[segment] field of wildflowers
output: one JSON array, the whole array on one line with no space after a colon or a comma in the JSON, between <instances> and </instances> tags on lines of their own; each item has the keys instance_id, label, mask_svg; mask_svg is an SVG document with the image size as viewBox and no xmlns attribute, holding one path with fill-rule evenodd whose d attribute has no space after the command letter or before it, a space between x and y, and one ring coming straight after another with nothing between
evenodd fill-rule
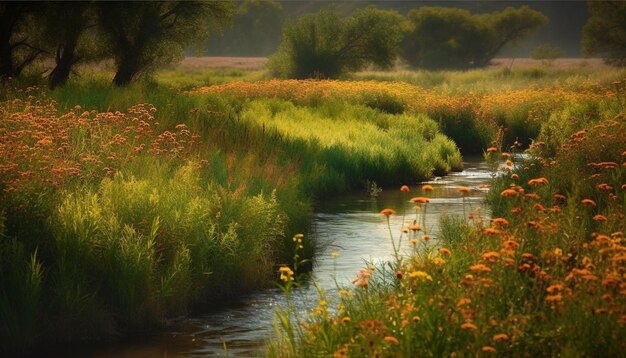
<instances>
[{"instance_id":1,"label":"field of wildflowers","mask_svg":"<svg viewBox=\"0 0 626 358\"><path fill-rule=\"evenodd\" d=\"M478 153L495 142L504 141L505 146L512 144L517 140L527 146L538 134L542 122L547 121L553 113L560 113L566 106L573 106L570 111L585 111L600 110L624 90L622 81L615 84L608 79L625 75L621 72L614 72L612 77L604 77L605 82L580 79L569 73L551 83L540 86L530 82L523 87L509 88L501 86L484 87L493 82L471 86L456 82L454 76L447 79L444 85L432 87L424 86L421 78L414 79L413 83L396 81L403 78L401 74L384 77L388 81L370 80L339 81L335 80L272 80L252 82L230 82L219 85L199 88L193 91L201 93L225 94L239 98L278 98L305 105L315 105L328 100L361 104L388 113L424 114L439 123L442 132L454 141L464 153ZM507 78L499 78L500 82L508 83ZM483 71L481 76L486 77L490 72ZM481 77L471 78L477 82Z\"/></svg>"},{"instance_id":2,"label":"field of wildflowers","mask_svg":"<svg viewBox=\"0 0 626 358\"><path fill-rule=\"evenodd\" d=\"M276 278L294 278L284 265L296 248L304 259L313 256L314 244L293 234L306 231L314 198L374 183L389 187L412 183L462 167L460 149L466 152L486 151L488 160L510 160L489 195L494 215L492 222L473 213L471 220L442 218L442 236L426 243L417 225L404 230L416 247L415 255L383 269L367 268L357 276L356 290L342 290L336 308L324 301L310 320L271 343L269 354L314 355L438 355L456 352L569 353L602 351L618 354L624 335L623 265L624 161L624 89L623 72L613 72L597 81L564 76L552 83L485 90L470 86L466 74L443 74L445 81L433 86L395 81L257 81L263 74L238 72L211 73L198 81L170 71L153 82L136 83L126 88L112 88L103 74L88 75L52 92L39 87L5 83L0 94L0 344L5 354L26 353L37 347L79 340L100 340L157 327L163 318L269 283ZM532 142L529 162L501 151L512 144L516 149ZM189 91L190 86L223 83ZM427 206L423 198L415 197L415 204ZM464 81L454 90L455 75Z\"/></svg>"},{"instance_id":3,"label":"field of wildflowers","mask_svg":"<svg viewBox=\"0 0 626 358\"><path fill-rule=\"evenodd\" d=\"M422 180L434 174L461 168L461 156L455 144L441 134L435 122L424 116L382 113L360 104L327 104L303 107L284 100L268 99L245 101L214 95L194 95L153 83L136 84L127 88L113 88L97 76L82 79L52 92L38 86L23 87L6 84L0 103L0 258L0 345L6 353L26 353L37 347L79 340L96 340L145 331L158 326L163 318L271 283L277 276L275 264L289 262L294 244L290 239L293 233L307 230L313 198L360 186L368 180L394 184L402 180ZM300 244L303 257L312 257L315 246L309 241Z\"/></svg>"},{"instance_id":4,"label":"field of wildflowers","mask_svg":"<svg viewBox=\"0 0 626 358\"><path fill-rule=\"evenodd\" d=\"M276 326L277 335L268 345L267 355L300 357L315 356L435 356L462 355L551 356L622 355L626 335L626 236L626 110L622 80L603 86L570 92L561 88L514 91L521 99L503 93L482 97L482 108L494 108L493 103L507 103L506 108L530 106L524 113L539 113L527 157L514 156L520 146L483 148L486 160L494 164L494 180L488 198L492 211L490 219L467 207L468 217L443 216L440 222L440 237L433 238L411 219L403 228L395 228L415 245L415 252L380 267L367 267L355 274L354 287L340 288L338 297L332 301L322 293L319 306L300 318L296 324ZM409 199L426 210L429 201L424 196ZM383 216L396 215L392 207L381 212ZM426 184L421 191L434 189Z\"/></svg>"}]
</instances>

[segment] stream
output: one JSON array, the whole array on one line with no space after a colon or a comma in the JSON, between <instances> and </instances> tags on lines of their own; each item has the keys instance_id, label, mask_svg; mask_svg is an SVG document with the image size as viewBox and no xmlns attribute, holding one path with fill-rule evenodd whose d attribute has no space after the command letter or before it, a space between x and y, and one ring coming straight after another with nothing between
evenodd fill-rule
<instances>
[{"instance_id":1,"label":"stream","mask_svg":"<svg viewBox=\"0 0 626 358\"><path fill-rule=\"evenodd\" d=\"M402 224L402 214L406 213L405 224L415 218L415 211L409 199L414 196L425 196L430 198L426 214L426 228L436 244L438 218L443 214L467 214L479 206L485 215L489 213L484 205L485 186L491 178L487 165L481 158L469 158L464 163L465 170L426 182L434 187L434 192L423 193L420 185L414 185L408 194L392 188L383 191L374 199L364 192L340 195L317 204L310 237L304 238L314 240L322 248L316 257L313 267L313 281L331 297L339 286L351 286L352 279L367 263L381 263L392 259L393 252L385 217L379 213L384 208L393 208L399 214L390 217L394 235L399 235ZM83 356L103 358L152 357L257 356L261 355L264 343L273 333L273 317L276 306L286 305L284 293L279 288L270 288L245 295L218 310L184 318L170 320L162 333L139 342L98 348L75 352ZM318 296L316 288L311 284L294 292L294 300L302 305L301 310L317 303ZM472 188L471 194L464 199L457 187L462 185ZM406 253L412 248L405 239L399 251Z\"/></svg>"}]
</instances>

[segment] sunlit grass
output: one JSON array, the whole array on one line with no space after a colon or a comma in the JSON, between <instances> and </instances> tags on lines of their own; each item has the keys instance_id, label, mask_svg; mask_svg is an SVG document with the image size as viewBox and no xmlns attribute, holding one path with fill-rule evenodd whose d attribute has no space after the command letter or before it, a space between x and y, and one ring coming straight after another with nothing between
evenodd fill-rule
<instances>
[{"instance_id":1,"label":"sunlit grass","mask_svg":"<svg viewBox=\"0 0 626 358\"><path fill-rule=\"evenodd\" d=\"M623 103L618 96L609 96L595 103L608 109L595 117L578 111L575 127L563 121L541 121L540 134L547 125L562 131L549 146L539 140L534 143L526 160L491 147L484 155L497 166L506 160L495 175L489 198L493 218L487 219L475 212L465 217L440 217L440 234L431 245L422 245L418 240L414 253L371 271L355 273L354 287L339 287L340 296L325 305L328 315L317 315L318 308L312 308L290 327L279 328L267 349L268 356L398 356L499 355L592 355L599 351L611 356L620 354L626 334L626 286L623 273L626 260L624 208L626 204L626 120ZM562 112L552 112L553 117L573 113L566 107ZM392 209L385 209L381 215L395 215ZM321 294L320 302L329 300Z\"/></svg>"}]
</instances>

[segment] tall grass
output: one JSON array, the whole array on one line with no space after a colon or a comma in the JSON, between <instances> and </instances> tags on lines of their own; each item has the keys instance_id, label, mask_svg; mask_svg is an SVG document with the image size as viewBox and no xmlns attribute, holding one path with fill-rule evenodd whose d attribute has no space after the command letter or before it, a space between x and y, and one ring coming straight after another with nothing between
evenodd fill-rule
<instances>
[{"instance_id":1,"label":"tall grass","mask_svg":"<svg viewBox=\"0 0 626 358\"><path fill-rule=\"evenodd\" d=\"M359 275L354 287L340 288L339 298L325 305L327 314L319 315L314 307L291 326L279 327L267 350L268 356L369 356L526 355L593 355L600 352L608 356L618 356L624 348L626 316L626 295L624 277L624 209L626 205L626 120L624 102L604 86L605 96L569 102L548 112L549 116L539 123L538 136L529 150L528 159L491 149L485 154L488 161L501 165L488 196L492 209L492 218L488 219L474 213L468 218L443 216L440 220L440 235L428 249L420 249L399 261L397 270L377 270ZM550 138L548 133L559 133Z\"/></svg>"},{"instance_id":2,"label":"tall grass","mask_svg":"<svg viewBox=\"0 0 626 358\"><path fill-rule=\"evenodd\" d=\"M209 303L269 284L276 275L275 264L289 262L294 246L293 233L306 231L314 197L356 187L369 178L392 184L400 177L416 180L460 167L460 155L455 145L439 132L437 124L424 116L386 114L363 105L338 102L302 107L287 101L261 99L253 101L215 95L192 95L151 82L138 83L126 88L114 88L105 83L104 75L79 79L51 93L39 87L8 91L0 109L3 117L0 170L2 233L0 272L4 281L0 310L3 314L2 347L9 354L26 352L35 345L57 344L73 340L95 340L156 327L168 315L186 312L192 305ZM306 239L301 254L308 259L313 255L314 245ZM297 124L309 123L306 130L297 130Z\"/></svg>"}]
</instances>

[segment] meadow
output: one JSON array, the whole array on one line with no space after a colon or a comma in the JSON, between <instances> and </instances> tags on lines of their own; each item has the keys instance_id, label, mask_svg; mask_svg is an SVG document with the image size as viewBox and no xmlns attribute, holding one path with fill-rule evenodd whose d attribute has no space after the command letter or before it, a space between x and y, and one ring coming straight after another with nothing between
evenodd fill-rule
<instances>
[{"instance_id":1,"label":"meadow","mask_svg":"<svg viewBox=\"0 0 626 358\"><path fill-rule=\"evenodd\" d=\"M625 72L603 68L567 69L540 67L457 72L364 72L340 81L277 81L256 69L171 69L157 73L154 78L123 88L111 87L107 68L86 69L66 86L50 92L38 83L8 82L0 90L0 282L0 344L8 353L27 353L36 347L146 333L158 327L164 318L208 306L251 289L269 285L287 272L284 266L314 256L315 242L292 242L293 235L306 232L315 201L339 192L364 188L368 182L388 188L409 185L462 168L462 153L484 153L495 163L511 145L518 151L532 143L532 162L510 162L508 172L496 179L490 200L496 220L443 218L444 234L432 245L416 245L416 255L391 264L386 272L372 271L365 283L346 294L335 311L316 316L271 342L269 354L314 355L355 354L422 355L495 349L513 353L551 343L555 352L593 352L592 348L615 349L624 336L623 259L624 166ZM546 331L573 324L574 330L542 337ZM600 329L588 332L591 317ZM573 177L572 167L587 171ZM302 244L298 258L291 255ZM494 344L492 334L502 334ZM575 339L589 333L589 340Z\"/></svg>"},{"instance_id":2,"label":"meadow","mask_svg":"<svg viewBox=\"0 0 626 358\"><path fill-rule=\"evenodd\" d=\"M590 355L621 356L626 336L625 228L626 184L626 110L624 73L615 71L596 75L599 82L584 78L583 71L571 77L540 69L558 80L548 85L509 89L481 87L480 95L462 90L490 81L488 71L479 78L476 73L410 74L413 79L434 75L447 77L445 86L457 93L447 98L474 98L465 118L470 120L503 118L497 122L504 131L504 140L483 149L485 160L492 164L494 178L488 197L492 214L488 216L467 206L467 217L441 216L439 237L432 237L417 214L397 212L392 207L381 211L380 216L407 215L404 227L390 227L390 240L410 240L415 248L414 253L379 266L371 265L356 273L352 287L339 287L337 298L321 291L318 306L303 314L290 308L277 312L276 337L268 343L267 356L300 357L497 355L514 356L585 356ZM405 191L422 212L427 210L429 198L435 189L429 185L410 186L395 189ZM478 83L456 85L450 78L463 79L476 76ZM445 94L441 84L430 87L437 97ZM297 281L285 281L284 288L288 293L297 285ZM506 130L520 134L523 129L526 136L507 137ZM483 108L481 117L470 115L478 108ZM472 189L459 186L459 192L464 193Z\"/></svg>"}]
</instances>

